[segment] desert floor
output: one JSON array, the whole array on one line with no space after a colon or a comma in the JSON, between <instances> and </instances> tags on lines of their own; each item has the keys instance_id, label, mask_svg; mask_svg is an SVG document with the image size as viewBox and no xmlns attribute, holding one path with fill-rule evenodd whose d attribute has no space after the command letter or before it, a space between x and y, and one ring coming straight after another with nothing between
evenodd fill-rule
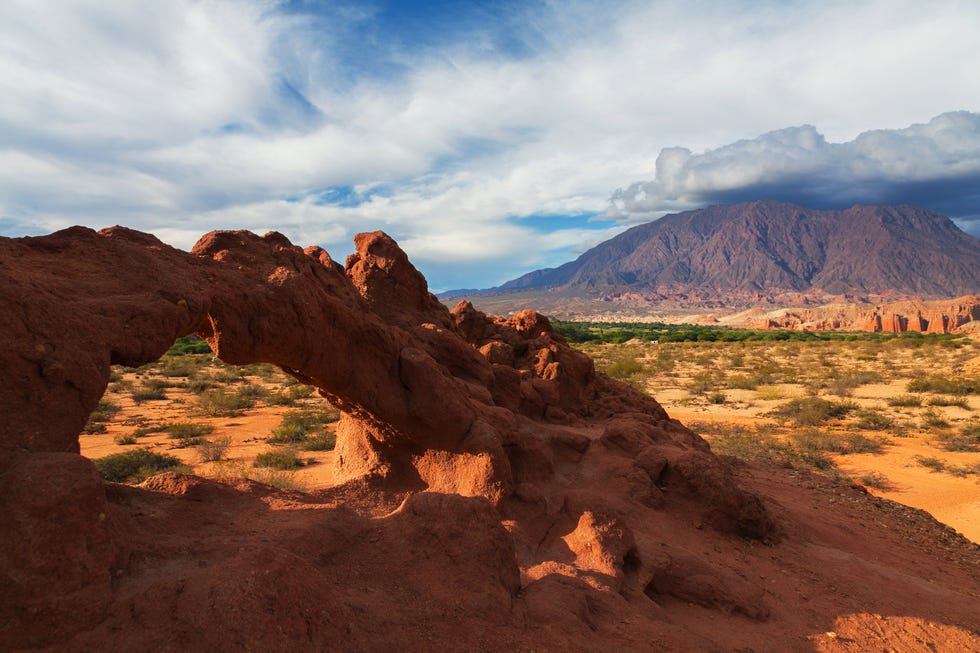
<instances>
[{"instance_id":1,"label":"desert floor","mask_svg":"<svg viewBox=\"0 0 980 653\"><path fill-rule=\"evenodd\" d=\"M656 344L633 342L617 345L582 345L598 368L652 394L676 418L709 440L717 453L793 467L808 468L864 485L872 493L925 511L980 544L980 339L901 338L889 341L697 342ZM178 353L176 348L157 363L137 369L114 368L109 388L80 438L82 454L95 460L142 450L173 457L127 467L126 460L97 464L117 479L136 483L155 471L176 464L205 477L246 477L283 487L311 490L332 485L332 437L338 412L309 389L269 365L226 366L208 353Z\"/></svg>"}]
</instances>

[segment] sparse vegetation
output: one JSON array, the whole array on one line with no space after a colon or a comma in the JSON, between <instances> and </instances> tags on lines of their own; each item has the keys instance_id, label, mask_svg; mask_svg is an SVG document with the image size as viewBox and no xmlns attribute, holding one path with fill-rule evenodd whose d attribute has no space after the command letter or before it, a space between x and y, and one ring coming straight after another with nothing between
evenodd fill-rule
<instances>
[{"instance_id":1,"label":"sparse vegetation","mask_svg":"<svg viewBox=\"0 0 980 653\"><path fill-rule=\"evenodd\" d=\"M202 462L214 462L222 460L231 445L232 440L230 436L225 435L201 441L197 446L200 457Z\"/></svg>"},{"instance_id":2,"label":"sparse vegetation","mask_svg":"<svg viewBox=\"0 0 980 653\"><path fill-rule=\"evenodd\" d=\"M179 459L170 455L154 453L147 449L136 449L129 451L110 455L93 461L99 474L107 481L126 483L139 483L154 474L166 471L179 471L185 468Z\"/></svg>"},{"instance_id":3,"label":"sparse vegetation","mask_svg":"<svg viewBox=\"0 0 980 653\"><path fill-rule=\"evenodd\" d=\"M768 415L783 421L789 420L800 426L816 426L824 423L829 420L842 417L858 407L853 402L836 402L817 397L803 397L801 398L793 399L769 412Z\"/></svg>"},{"instance_id":4,"label":"sparse vegetation","mask_svg":"<svg viewBox=\"0 0 980 653\"><path fill-rule=\"evenodd\" d=\"M298 458L294 449L271 449L257 454L253 463L253 467L265 467L280 470L290 470L297 469L303 466L303 462Z\"/></svg>"},{"instance_id":5,"label":"sparse vegetation","mask_svg":"<svg viewBox=\"0 0 980 653\"><path fill-rule=\"evenodd\" d=\"M929 392L948 395L957 395L980 394L980 379L970 378L950 378L937 376L915 378L909 382L907 388L908 392Z\"/></svg>"},{"instance_id":6,"label":"sparse vegetation","mask_svg":"<svg viewBox=\"0 0 980 653\"><path fill-rule=\"evenodd\" d=\"M237 416L244 410L252 407L255 402L253 397L239 392L229 391L219 387L202 391L199 400L199 408L207 416Z\"/></svg>"}]
</instances>

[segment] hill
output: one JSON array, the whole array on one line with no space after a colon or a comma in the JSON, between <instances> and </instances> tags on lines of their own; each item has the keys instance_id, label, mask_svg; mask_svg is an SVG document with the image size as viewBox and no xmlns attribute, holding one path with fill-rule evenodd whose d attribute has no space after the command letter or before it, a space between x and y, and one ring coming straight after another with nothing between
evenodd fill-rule
<instances>
[{"instance_id":1,"label":"hill","mask_svg":"<svg viewBox=\"0 0 980 653\"><path fill-rule=\"evenodd\" d=\"M856 206L840 211L819 211L773 201L758 201L673 214L635 227L587 251L578 258L557 268L534 271L504 284L497 291L561 290L566 295L588 295L604 298L633 294L648 300L701 299L708 301L727 296L737 300L761 299L787 293L845 294L884 294L938 298L976 293L980 288L980 241L958 229L948 217L911 206Z\"/></svg>"}]
</instances>

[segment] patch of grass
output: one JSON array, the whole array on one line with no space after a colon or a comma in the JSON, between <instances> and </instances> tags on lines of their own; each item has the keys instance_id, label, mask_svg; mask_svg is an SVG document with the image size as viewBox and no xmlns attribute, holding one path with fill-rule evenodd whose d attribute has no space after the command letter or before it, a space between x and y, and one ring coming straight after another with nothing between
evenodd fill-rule
<instances>
[{"instance_id":1,"label":"patch of grass","mask_svg":"<svg viewBox=\"0 0 980 653\"><path fill-rule=\"evenodd\" d=\"M200 457L202 462L214 462L222 460L231 444L231 437L226 435L208 439L202 440L197 446Z\"/></svg>"},{"instance_id":2,"label":"patch of grass","mask_svg":"<svg viewBox=\"0 0 980 653\"><path fill-rule=\"evenodd\" d=\"M202 391L199 401L199 408L207 416L237 416L244 410L250 408L254 405L254 398L235 392L230 392L222 388L215 388Z\"/></svg>"},{"instance_id":3,"label":"patch of grass","mask_svg":"<svg viewBox=\"0 0 980 653\"><path fill-rule=\"evenodd\" d=\"M895 407L918 407L922 405L922 401L921 397L911 394L904 394L893 397L887 399L887 405Z\"/></svg>"},{"instance_id":4,"label":"patch of grass","mask_svg":"<svg viewBox=\"0 0 980 653\"><path fill-rule=\"evenodd\" d=\"M281 470L265 467L254 467L240 461L217 461L203 471L211 478L245 478L269 485L279 489L296 490L304 490L303 484L295 478L295 470Z\"/></svg>"},{"instance_id":5,"label":"patch of grass","mask_svg":"<svg viewBox=\"0 0 980 653\"><path fill-rule=\"evenodd\" d=\"M169 382L159 379L146 379L139 388L134 388L131 392L131 399L138 405L146 401L166 399L165 388L172 387Z\"/></svg>"},{"instance_id":6,"label":"patch of grass","mask_svg":"<svg viewBox=\"0 0 980 653\"><path fill-rule=\"evenodd\" d=\"M166 431L169 425L165 424L159 424L150 426L140 427L133 431L132 435L137 438L152 434Z\"/></svg>"},{"instance_id":7,"label":"patch of grass","mask_svg":"<svg viewBox=\"0 0 980 653\"><path fill-rule=\"evenodd\" d=\"M920 456L915 456L915 461L922 466L927 468L934 472L940 472L945 471L946 467L944 462L935 457Z\"/></svg>"},{"instance_id":8,"label":"patch of grass","mask_svg":"<svg viewBox=\"0 0 980 653\"><path fill-rule=\"evenodd\" d=\"M178 458L169 455L154 453L147 449L137 449L110 455L93 461L99 474L107 481L125 483L139 483L154 474L166 471L182 471L187 469Z\"/></svg>"},{"instance_id":9,"label":"patch of grass","mask_svg":"<svg viewBox=\"0 0 980 653\"><path fill-rule=\"evenodd\" d=\"M791 421L800 426L814 426L822 424L829 420L842 417L858 407L853 402L834 402L818 397L803 397L791 400L769 412L768 415L783 421Z\"/></svg>"},{"instance_id":10,"label":"patch of grass","mask_svg":"<svg viewBox=\"0 0 980 653\"><path fill-rule=\"evenodd\" d=\"M339 412L335 410L301 410L286 413L268 441L272 444L301 444L303 449L328 450L333 448L334 436L324 432L324 425L339 420ZM316 444L312 441L317 438Z\"/></svg>"},{"instance_id":11,"label":"patch of grass","mask_svg":"<svg viewBox=\"0 0 980 653\"><path fill-rule=\"evenodd\" d=\"M855 426L862 429L869 430L884 430L893 427L893 420L879 411L871 409L858 411L857 416L858 420Z\"/></svg>"},{"instance_id":12,"label":"patch of grass","mask_svg":"<svg viewBox=\"0 0 980 653\"><path fill-rule=\"evenodd\" d=\"M296 456L295 450L289 449L272 449L257 454L253 463L253 467L263 467L281 470L293 470L303 466L303 462Z\"/></svg>"},{"instance_id":13,"label":"patch of grass","mask_svg":"<svg viewBox=\"0 0 980 653\"><path fill-rule=\"evenodd\" d=\"M89 417L89 422L108 422L122 409L115 403L108 399L102 398L97 405Z\"/></svg>"},{"instance_id":14,"label":"patch of grass","mask_svg":"<svg viewBox=\"0 0 980 653\"><path fill-rule=\"evenodd\" d=\"M786 398L786 394L781 388L774 386L761 386L756 389L756 398L760 400L780 400Z\"/></svg>"},{"instance_id":15,"label":"patch of grass","mask_svg":"<svg viewBox=\"0 0 980 653\"><path fill-rule=\"evenodd\" d=\"M603 370L606 375L616 379L625 380L643 372L644 368L642 364L635 357L627 355L623 355L612 362Z\"/></svg>"},{"instance_id":16,"label":"patch of grass","mask_svg":"<svg viewBox=\"0 0 980 653\"><path fill-rule=\"evenodd\" d=\"M123 435L119 435L114 438L114 442L118 445L133 445L137 443L136 437L131 434L125 434Z\"/></svg>"},{"instance_id":17,"label":"patch of grass","mask_svg":"<svg viewBox=\"0 0 980 653\"><path fill-rule=\"evenodd\" d=\"M314 391L313 386L298 384L294 384L283 389L272 392L267 399L268 403L273 405L288 406L292 406L296 404L298 400L305 399L311 397Z\"/></svg>"},{"instance_id":18,"label":"patch of grass","mask_svg":"<svg viewBox=\"0 0 980 653\"><path fill-rule=\"evenodd\" d=\"M921 427L925 429L937 428L938 429L948 428L950 424L941 413L930 408L923 413L922 416Z\"/></svg>"},{"instance_id":19,"label":"patch of grass","mask_svg":"<svg viewBox=\"0 0 980 653\"><path fill-rule=\"evenodd\" d=\"M858 476L856 480L866 487L874 488L883 491L889 491L894 487L887 477L880 472L874 471L870 471Z\"/></svg>"},{"instance_id":20,"label":"patch of grass","mask_svg":"<svg viewBox=\"0 0 980 653\"><path fill-rule=\"evenodd\" d=\"M96 434L105 433L107 429L106 424L97 422L94 423L90 421L83 428L83 433L91 435Z\"/></svg>"},{"instance_id":21,"label":"patch of grass","mask_svg":"<svg viewBox=\"0 0 980 653\"><path fill-rule=\"evenodd\" d=\"M948 451L956 451L963 452L980 451L980 424L972 424L962 428L959 433L943 433L939 435L937 439L940 447Z\"/></svg>"},{"instance_id":22,"label":"patch of grass","mask_svg":"<svg viewBox=\"0 0 980 653\"><path fill-rule=\"evenodd\" d=\"M910 381L907 386L908 392L931 392L939 394L954 395L980 394L980 379L972 378L950 378L938 376L931 376L917 378Z\"/></svg>"},{"instance_id":23,"label":"patch of grass","mask_svg":"<svg viewBox=\"0 0 980 653\"><path fill-rule=\"evenodd\" d=\"M336 435L332 432L325 431L308 437L301 447L308 451L330 451L334 449L336 445Z\"/></svg>"},{"instance_id":24,"label":"patch of grass","mask_svg":"<svg viewBox=\"0 0 980 653\"><path fill-rule=\"evenodd\" d=\"M882 441L869 438L857 433L834 434L812 429L798 431L790 434L789 438L800 452L817 453L835 453L843 455L858 453L881 453L884 445Z\"/></svg>"},{"instance_id":25,"label":"patch of grass","mask_svg":"<svg viewBox=\"0 0 980 653\"><path fill-rule=\"evenodd\" d=\"M971 410L969 403L965 397L936 396L929 399L927 403L929 406L946 407L959 407L967 410Z\"/></svg>"},{"instance_id":26,"label":"patch of grass","mask_svg":"<svg viewBox=\"0 0 980 653\"><path fill-rule=\"evenodd\" d=\"M188 422L179 422L166 425L164 428L169 434L171 438L182 440L197 438L210 434L214 429L213 425Z\"/></svg>"}]
</instances>

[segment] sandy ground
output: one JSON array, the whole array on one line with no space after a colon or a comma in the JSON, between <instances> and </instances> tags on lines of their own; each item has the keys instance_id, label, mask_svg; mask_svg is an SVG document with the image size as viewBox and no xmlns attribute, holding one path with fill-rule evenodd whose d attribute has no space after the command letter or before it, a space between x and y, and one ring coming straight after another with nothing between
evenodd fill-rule
<instances>
[{"instance_id":1,"label":"sandy ground","mask_svg":"<svg viewBox=\"0 0 980 653\"><path fill-rule=\"evenodd\" d=\"M296 407L273 406L259 401L256 406L235 417L205 417L197 408L197 396L185 388L167 388L165 400L152 400L136 405L125 391L105 395L121 409L106 425L106 433L80 436L81 454L94 459L138 446L176 456L201 476L218 477L242 476L308 491L333 486L333 452L300 451L297 456L306 463L299 471L283 472L252 467L255 455L272 447L266 442L286 412L302 408L322 408L328 405L317 396L301 400ZM980 452L948 452L935 445L935 432L914 427L925 408L889 408L886 399L906 393L906 377L861 386L847 399L861 406L888 413L907 426L901 430L868 432L869 437L885 437L889 442L883 453L836 456L835 460L842 472L857 478L869 472L876 472L888 480L885 489L869 487L871 493L923 510L980 544L980 475L972 474L964 477L933 471L915 461L917 457L937 458L947 465L962 468L980 464ZM764 414L790 399L807 393L801 384L776 383L755 389L724 389L725 403L715 404L695 397L684 387L690 376L652 377L646 388L667 410L671 416L686 424L734 424L747 427L773 422ZM196 447L174 448L176 443L167 433L156 433L139 438L136 445L118 445L115 439L135 431L137 418L151 424L188 421L214 426L209 439L227 436L232 440L224 461L204 464ZM970 410L952 406L932 409L960 425L980 414L980 396L968 396ZM283 375L272 378L247 377L248 382L272 390L282 387ZM123 378L138 383L132 371ZM710 442L710 432L702 433Z\"/></svg>"},{"instance_id":2,"label":"sandy ground","mask_svg":"<svg viewBox=\"0 0 980 653\"><path fill-rule=\"evenodd\" d=\"M896 437L894 431L881 433L891 442L882 453L835 456L834 460L843 472L856 478L869 472L876 472L887 478L889 489L867 488L872 494L927 511L941 522L954 528L972 541L980 543L980 477L973 475L961 478L948 473L936 472L918 463L916 457L937 458L948 466L963 468L980 463L980 452L947 452L936 445L934 433L913 428L903 437ZM654 393L672 416L686 424L704 423L735 424L746 426L773 422L763 415L785 400L753 400L754 391L732 390L726 391L729 400L724 404L693 405L687 402L689 394L685 389L673 388ZM906 381L897 380L889 383L871 384L857 388L850 399L863 407L886 410L886 398L904 394ZM967 399L972 410L968 411L958 407L945 407L936 410L951 420L965 420L980 411L980 397L974 396ZM788 398L801 395L802 389L789 383L779 389ZM915 411L892 408L893 412L903 413L911 419Z\"/></svg>"}]
</instances>

